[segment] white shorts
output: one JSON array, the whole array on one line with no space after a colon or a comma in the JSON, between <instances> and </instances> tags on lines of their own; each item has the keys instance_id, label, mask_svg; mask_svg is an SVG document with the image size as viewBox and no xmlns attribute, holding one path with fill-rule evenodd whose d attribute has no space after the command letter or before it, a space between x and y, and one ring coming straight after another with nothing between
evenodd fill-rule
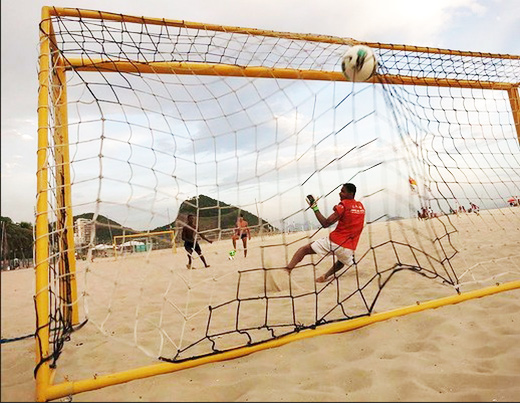
<instances>
[{"instance_id":1,"label":"white shorts","mask_svg":"<svg viewBox=\"0 0 520 403\"><path fill-rule=\"evenodd\" d=\"M347 266L351 265L353 262L354 251L350 249L342 247L330 241L329 237L325 237L317 240L311 243L311 247L314 252L322 257L331 254L335 256L337 260L341 262Z\"/></svg>"}]
</instances>

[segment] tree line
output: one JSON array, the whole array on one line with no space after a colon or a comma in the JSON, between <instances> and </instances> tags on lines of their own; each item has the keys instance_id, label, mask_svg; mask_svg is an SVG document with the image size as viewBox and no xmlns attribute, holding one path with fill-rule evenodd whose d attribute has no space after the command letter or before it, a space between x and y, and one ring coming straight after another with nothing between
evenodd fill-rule
<instances>
[{"instance_id":1,"label":"tree line","mask_svg":"<svg viewBox=\"0 0 520 403\"><path fill-rule=\"evenodd\" d=\"M33 236L33 224L28 222L14 223L10 217L0 216L0 248L1 268L5 270L8 266L11 268L15 268L20 265L26 265L33 260L33 247L34 243Z\"/></svg>"}]
</instances>

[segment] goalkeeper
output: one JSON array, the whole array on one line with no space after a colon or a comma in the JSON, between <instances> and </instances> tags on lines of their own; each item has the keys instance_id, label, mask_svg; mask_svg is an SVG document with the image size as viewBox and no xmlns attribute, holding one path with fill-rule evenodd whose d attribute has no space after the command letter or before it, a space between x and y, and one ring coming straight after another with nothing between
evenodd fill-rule
<instances>
[{"instance_id":1,"label":"goalkeeper","mask_svg":"<svg viewBox=\"0 0 520 403\"><path fill-rule=\"evenodd\" d=\"M315 199L312 195L307 196L307 201L314 212L321 225L326 228L337 222L336 228L331 232L329 236L317 240L298 249L285 269L291 271L306 255L317 254L320 256L333 255L335 263L326 273L316 278L316 282L326 282L332 279L333 274L345 266L353 263L354 252L358 243L364 225L365 211L363 204L355 200L356 186L351 183L347 183L342 186L339 194L340 198L340 203L333 208L333 213L327 218L320 212Z\"/></svg>"}]
</instances>

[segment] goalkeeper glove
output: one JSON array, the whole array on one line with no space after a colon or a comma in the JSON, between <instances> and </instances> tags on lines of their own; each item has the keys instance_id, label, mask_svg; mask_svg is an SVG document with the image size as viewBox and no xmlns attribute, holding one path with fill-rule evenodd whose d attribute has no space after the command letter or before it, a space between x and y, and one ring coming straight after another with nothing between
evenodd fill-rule
<instances>
[{"instance_id":1,"label":"goalkeeper glove","mask_svg":"<svg viewBox=\"0 0 520 403\"><path fill-rule=\"evenodd\" d=\"M316 200L313 195L308 195L307 194L306 199L307 202L314 212L320 211L317 205Z\"/></svg>"}]
</instances>

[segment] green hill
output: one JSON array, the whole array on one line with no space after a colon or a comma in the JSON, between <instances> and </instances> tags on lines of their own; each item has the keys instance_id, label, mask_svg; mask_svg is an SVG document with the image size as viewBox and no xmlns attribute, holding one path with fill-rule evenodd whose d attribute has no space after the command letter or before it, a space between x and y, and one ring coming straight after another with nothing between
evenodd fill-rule
<instances>
[{"instance_id":1,"label":"green hill","mask_svg":"<svg viewBox=\"0 0 520 403\"><path fill-rule=\"evenodd\" d=\"M170 230L174 228L182 228L182 224L187 222L187 216L191 214L199 216L199 231L216 230L206 234L209 237L218 237L218 230L222 230L220 237L225 238L231 237L232 231L239 216L241 214L248 223L252 234L258 233L263 225L263 231L273 231L277 229L266 221L246 210L242 210L235 206L233 206L204 195L201 195L184 201L181 205L176 219L172 222L162 226L153 229L152 232ZM96 219L96 238L95 243L112 243L113 237L118 235L145 232L126 227L102 215L98 215ZM80 218L92 220L94 213L85 213L74 216L74 223ZM177 240L180 238L180 231L178 231Z\"/></svg>"},{"instance_id":2,"label":"green hill","mask_svg":"<svg viewBox=\"0 0 520 403\"><path fill-rule=\"evenodd\" d=\"M173 227L181 228L182 224L187 222L187 216L190 214L197 215L198 210L199 222L199 231L213 230L224 230L221 236L225 238L231 236L231 231L235 226L237 219L241 213L248 223L252 233L254 234L259 232L263 225L263 231L275 230L274 226L250 212L217 200L204 195L200 195L187 200L181 204L176 220L170 224L154 229L154 231L158 231L170 229Z\"/></svg>"}]
</instances>

